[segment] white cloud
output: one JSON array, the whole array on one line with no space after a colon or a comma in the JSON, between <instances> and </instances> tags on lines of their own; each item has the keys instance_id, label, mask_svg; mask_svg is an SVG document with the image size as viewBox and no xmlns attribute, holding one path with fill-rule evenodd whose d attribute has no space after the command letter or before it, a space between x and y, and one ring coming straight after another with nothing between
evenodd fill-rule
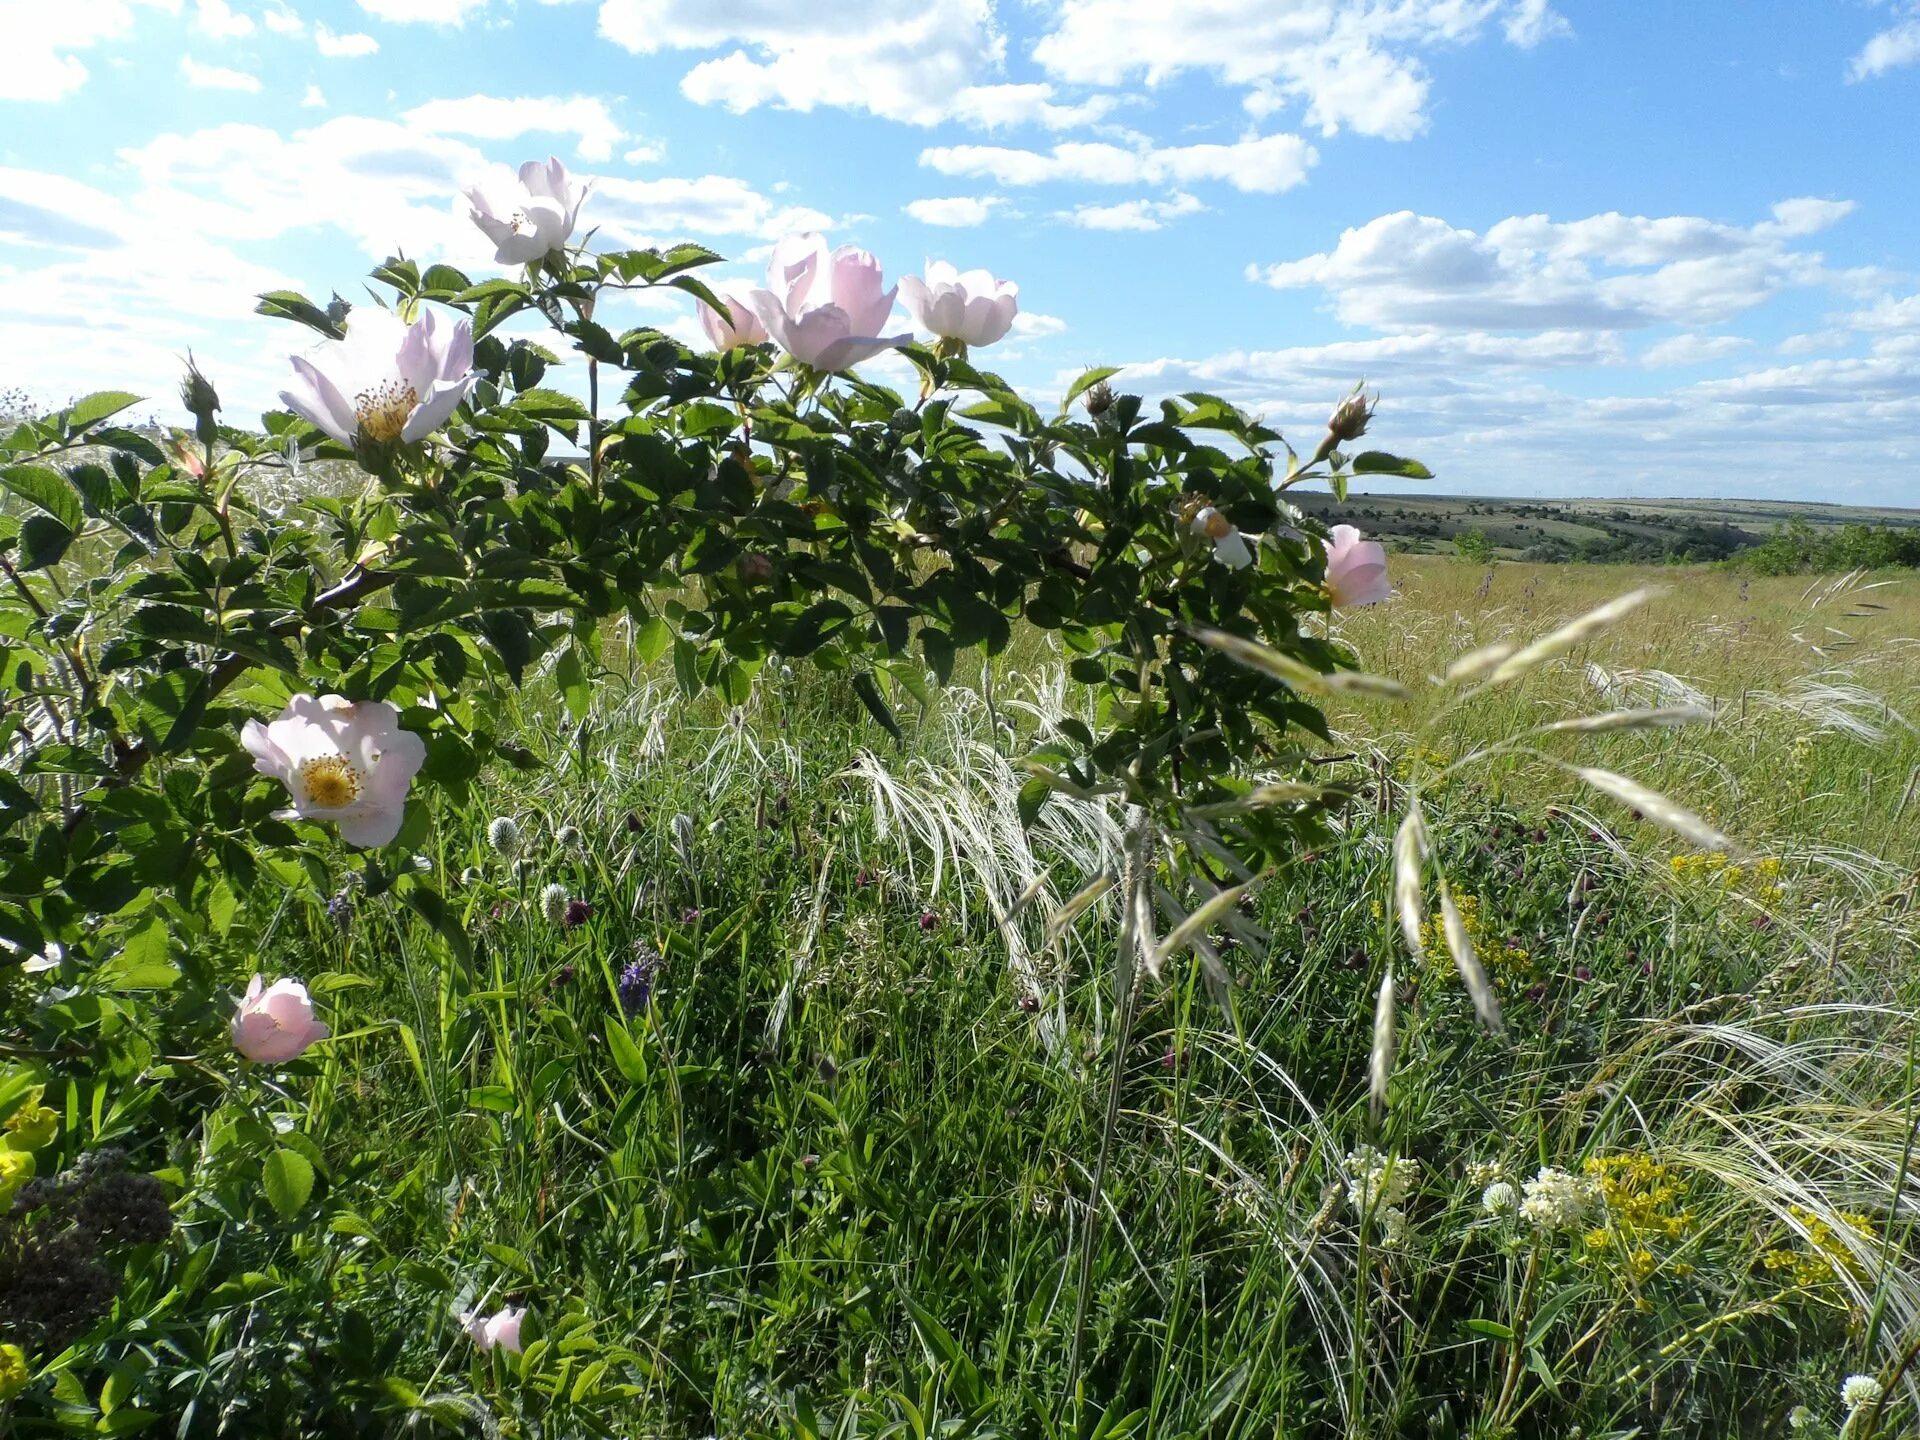
<instances>
[{"instance_id":1,"label":"white cloud","mask_svg":"<svg viewBox=\"0 0 1920 1440\"><path fill-rule=\"evenodd\" d=\"M755 0L723 5L707 0L604 0L599 15L599 32L634 53L733 49L695 65L680 82L683 95L698 104L722 106L738 114L768 104L805 112L823 106L867 111L884 118L924 125L970 113L978 123L1079 123L1078 116L1106 112L1103 102L1089 102L1089 108L1051 106L1051 87L981 85L1004 61L1006 42L995 24L992 0L840 0L814 7Z\"/></svg>"},{"instance_id":2,"label":"white cloud","mask_svg":"<svg viewBox=\"0 0 1920 1440\"><path fill-rule=\"evenodd\" d=\"M1016 314L1012 326L1012 332L1023 339L1034 340L1049 338L1066 332L1069 327L1065 319L1044 313L1022 311Z\"/></svg>"},{"instance_id":3,"label":"white cloud","mask_svg":"<svg viewBox=\"0 0 1920 1440\"><path fill-rule=\"evenodd\" d=\"M224 0L196 0L195 25L200 32L214 39L237 39L253 34L256 23L248 15L234 11Z\"/></svg>"},{"instance_id":4,"label":"white cloud","mask_svg":"<svg viewBox=\"0 0 1920 1440\"><path fill-rule=\"evenodd\" d=\"M1544 0L1299 0L1214 0L1204 5L1171 5L1162 0L1061 0L1051 28L1033 47L1033 57L1054 79L1115 87L1136 76L1157 87L1188 71L1209 72L1226 85L1249 88L1248 107L1261 116L1295 104L1303 106L1305 122L1329 135L1343 128L1392 139L1406 139L1425 128L1429 83L1417 51L1472 41L1498 21L1510 43L1528 47L1568 29Z\"/></svg>"},{"instance_id":5,"label":"white cloud","mask_svg":"<svg viewBox=\"0 0 1920 1440\"><path fill-rule=\"evenodd\" d=\"M1852 344L1854 337L1851 332L1840 329L1828 329L1820 331L1801 333L1789 336L1779 342L1775 348L1781 355L1796 356L1846 348Z\"/></svg>"},{"instance_id":6,"label":"white cloud","mask_svg":"<svg viewBox=\"0 0 1920 1440\"><path fill-rule=\"evenodd\" d=\"M945 227L973 227L983 224L990 216L994 209L1004 203L1002 197L990 195L922 198L909 202L904 208L907 214L924 224Z\"/></svg>"},{"instance_id":7,"label":"white cloud","mask_svg":"<svg viewBox=\"0 0 1920 1440\"><path fill-rule=\"evenodd\" d=\"M380 46L372 36L362 33L336 34L323 24L316 23L314 27L314 39L317 50L325 58L359 58L375 54Z\"/></svg>"},{"instance_id":8,"label":"white cloud","mask_svg":"<svg viewBox=\"0 0 1920 1440\"><path fill-rule=\"evenodd\" d=\"M300 104L304 108L325 108L327 104L326 98L317 84L308 83Z\"/></svg>"},{"instance_id":9,"label":"white cloud","mask_svg":"<svg viewBox=\"0 0 1920 1440\"><path fill-rule=\"evenodd\" d=\"M392 23L425 23L458 26L463 24L468 15L484 9L488 0L356 0L361 10Z\"/></svg>"},{"instance_id":10,"label":"white cloud","mask_svg":"<svg viewBox=\"0 0 1920 1440\"><path fill-rule=\"evenodd\" d=\"M262 12L261 19L267 28L277 34L288 36L298 36L305 32L305 23L299 15L292 10L276 6L271 6Z\"/></svg>"},{"instance_id":11,"label":"white cloud","mask_svg":"<svg viewBox=\"0 0 1920 1440\"><path fill-rule=\"evenodd\" d=\"M135 8L161 9L177 14L181 0L93 0L85 4L64 0L12 0L0 5L0 55L6 58L0 69L0 101L53 102L79 89L89 76L87 66L72 52L125 38L136 24Z\"/></svg>"},{"instance_id":12,"label":"white cloud","mask_svg":"<svg viewBox=\"0 0 1920 1440\"><path fill-rule=\"evenodd\" d=\"M1097 122L1113 112L1121 104L1118 96L1098 94L1073 104L1056 103L1054 86L1042 83L972 85L954 94L948 111L951 118L989 130L1031 125L1051 130L1071 129Z\"/></svg>"},{"instance_id":13,"label":"white cloud","mask_svg":"<svg viewBox=\"0 0 1920 1440\"><path fill-rule=\"evenodd\" d=\"M658 163L665 158L666 151L665 142L647 141L628 149L623 155L624 162L631 165L648 165ZM568 0L544 0L544 3L568 3Z\"/></svg>"},{"instance_id":14,"label":"white cloud","mask_svg":"<svg viewBox=\"0 0 1920 1440\"><path fill-rule=\"evenodd\" d=\"M602 100L586 96L502 98L478 94L460 98L429 101L406 112L401 118L420 129L437 134L459 134L487 140L506 140L530 133L572 134L577 137L577 154L583 159L596 162L608 159L625 132L613 118Z\"/></svg>"},{"instance_id":15,"label":"white cloud","mask_svg":"<svg viewBox=\"0 0 1920 1440\"><path fill-rule=\"evenodd\" d=\"M1343 322L1381 330L1424 329L1534 330L1571 327L1619 330L1669 322L1693 326L1717 324L1792 286L1835 281L1817 254L1792 248L1789 243L1835 222L1851 210L1847 202L1791 200L1774 207L1774 219L1743 228L1686 216L1651 218L1612 213L1561 223L1539 214L1502 220L1481 234L1405 210L1343 232L1335 250L1247 272L1278 289L1321 287Z\"/></svg>"},{"instance_id":16,"label":"white cloud","mask_svg":"<svg viewBox=\"0 0 1920 1440\"><path fill-rule=\"evenodd\" d=\"M260 79L248 73L228 68L203 64L188 56L182 56L179 63L180 73L188 85L195 88L227 90L251 93L258 93L262 89Z\"/></svg>"},{"instance_id":17,"label":"white cloud","mask_svg":"<svg viewBox=\"0 0 1920 1440\"><path fill-rule=\"evenodd\" d=\"M606 176L596 180L590 203L592 221L616 244L644 245L684 238L689 234L709 236L741 236L770 239L794 232L829 228L832 218L816 210L781 203L737 178L707 175L691 178L632 179Z\"/></svg>"},{"instance_id":18,"label":"white cloud","mask_svg":"<svg viewBox=\"0 0 1920 1440\"><path fill-rule=\"evenodd\" d=\"M1083 205L1070 212L1063 212L1060 218L1082 228L1112 231L1156 231L1172 220L1203 211L1208 208L1195 197L1183 192L1177 192L1167 200L1136 199L1111 205Z\"/></svg>"},{"instance_id":19,"label":"white cloud","mask_svg":"<svg viewBox=\"0 0 1920 1440\"><path fill-rule=\"evenodd\" d=\"M1751 348L1753 342L1745 337L1726 335L1706 336L1690 333L1670 337L1651 346L1641 356L1641 363L1650 368L1675 368L1699 365L1723 359Z\"/></svg>"},{"instance_id":20,"label":"white cloud","mask_svg":"<svg viewBox=\"0 0 1920 1440\"><path fill-rule=\"evenodd\" d=\"M1846 77L1851 84L1874 78L1893 70L1920 61L1920 13L1903 20L1871 37L1849 63Z\"/></svg>"},{"instance_id":21,"label":"white cloud","mask_svg":"<svg viewBox=\"0 0 1920 1440\"><path fill-rule=\"evenodd\" d=\"M1044 152L1004 147L969 145L929 148L920 153L919 164L948 175L989 178L1003 185L1023 186L1063 181L1113 185L1221 181L1249 193L1277 193L1301 184L1318 157L1313 147L1295 135L1275 134L1230 143L1159 147L1146 144L1133 149L1109 143L1066 142Z\"/></svg>"}]
</instances>

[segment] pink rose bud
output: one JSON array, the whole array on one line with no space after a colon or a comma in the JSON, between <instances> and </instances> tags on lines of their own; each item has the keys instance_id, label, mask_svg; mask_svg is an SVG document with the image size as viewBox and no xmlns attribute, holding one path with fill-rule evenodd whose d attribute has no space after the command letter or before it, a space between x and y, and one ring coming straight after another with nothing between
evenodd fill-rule
<instances>
[{"instance_id":1,"label":"pink rose bud","mask_svg":"<svg viewBox=\"0 0 1920 1440\"><path fill-rule=\"evenodd\" d=\"M248 1060L265 1065L290 1061L330 1034L328 1025L315 1019L313 1004L305 987L296 980L282 979L269 986L256 974L235 1013L230 1030L233 1047Z\"/></svg>"},{"instance_id":2,"label":"pink rose bud","mask_svg":"<svg viewBox=\"0 0 1920 1440\"><path fill-rule=\"evenodd\" d=\"M1364 541L1356 527L1338 524L1332 528L1326 547L1326 584L1335 609L1375 604L1391 597L1391 584L1388 578L1386 552L1379 542Z\"/></svg>"},{"instance_id":3,"label":"pink rose bud","mask_svg":"<svg viewBox=\"0 0 1920 1440\"><path fill-rule=\"evenodd\" d=\"M505 1307L490 1316L482 1317L476 1311L462 1317L462 1322L477 1348L483 1353L489 1353L497 1347L514 1354L522 1353L521 1327L526 1313L524 1307Z\"/></svg>"}]
</instances>

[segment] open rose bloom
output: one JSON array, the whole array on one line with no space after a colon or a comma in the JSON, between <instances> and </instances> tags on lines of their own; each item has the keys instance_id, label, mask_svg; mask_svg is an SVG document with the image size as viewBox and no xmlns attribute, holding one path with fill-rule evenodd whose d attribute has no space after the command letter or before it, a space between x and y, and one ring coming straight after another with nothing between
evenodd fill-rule
<instances>
[{"instance_id":1,"label":"open rose bloom","mask_svg":"<svg viewBox=\"0 0 1920 1440\"><path fill-rule=\"evenodd\" d=\"M800 363L822 372L842 371L885 350L907 344L912 335L880 336L893 309L897 288L885 288L881 265L871 253L848 246L829 251L822 236L811 233L785 238L776 244L769 266L767 288L752 291L748 302L773 341Z\"/></svg>"},{"instance_id":2,"label":"open rose bloom","mask_svg":"<svg viewBox=\"0 0 1920 1440\"><path fill-rule=\"evenodd\" d=\"M767 330L747 299L731 294L716 292L727 308L724 315L704 303L698 306L699 316L703 329L716 350L722 352L741 345L765 344L769 338Z\"/></svg>"},{"instance_id":3,"label":"open rose bloom","mask_svg":"<svg viewBox=\"0 0 1920 1440\"><path fill-rule=\"evenodd\" d=\"M335 439L351 446L358 438L382 445L420 440L445 424L476 382L471 323L464 318L449 324L425 308L411 326L389 311L370 306L354 310L347 323L345 340L326 340L306 355L289 357L296 378L279 398L292 410Z\"/></svg>"},{"instance_id":4,"label":"open rose bloom","mask_svg":"<svg viewBox=\"0 0 1920 1440\"><path fill-rule=\"evenodd\" d=\"M970 347L987 346L1006 336L1018 311L1018 285L999 280L983 269L960 273L948 262L936 261L927 264L925 278L909 275L899 281L900 298L919 326L937 338L960 341Z\"/></svg>"},{"instance_id":5,"label":"open rose bloom","mask_svg":"<svg viewBox=\"0 0 1920 1440\"><path fill-rule=\"evenodd\" d=\"M527 264L563 248L573 233L587 188L574 182L563 162L551 156L546 162L526 161L512 180L496 179L467 189L471 219L496 247L495 261L502 264Z\"/></svg>"},{"instance_id":6,"label":"open rose bloom","mask_svg":"<svg viewBox=\"0 0 1920 1440\"><path fill-rule=\"evenodd\" d=\"M488 1353L497 1348L502 1348L511 1353L518 1354L522 1352L521 1328L526 1312L524 1308L506 1307L492 1315L484 1317L475 1312L462 1316L462 1322L476 1346L483 1353Z\"/></svg>"},{"instance_id":7,"label":"open rose bloom","mask_svg":"<svg viewBox=\"0 0 1920 1440\"><path fill-rule=\"evenodd\" d=\"M1245 538L1217 508L1208 505L1196 514L1190 525L1192 534L1206 539L1212 544L1215 560L1231 569L1243 569L1250 565L1254 558L1252 549Z\"/></svg>"},{"instance_id":8,"label":"open rose bloom","mask_svg":"<svg viewBox=\"0 0 1920 1440\"><path fill-rule=\"evenodd\" d=\"M1345 524L1333 526L1326 547L1326 583L1334 608L1349 608L1374 604L1388 599L1391 594L1386 551L1380 543L1363 540L1357 528Z\"/></svg>"},{"instance_id":9,"label":"open rose bloom","mask_svg":"<svg viewBox=\"0 0 1920 1440\"><path fill-rule=\"evenodd\" d=\"M360 847L392 843L400 830L409 783L425 761L426 747L420 736L399 728L399 713L388 701L352 702L340 696L296 695L278 718L264 725L251 719L242 730L242 744L254 757L257 771L283 782L293 803L281 816L334 822L345 840Z\"/></svg>"},{"instance_id":10,"label":"open rose bloom","mask_svg":"<svg viewBox=\"0 0 1920 1440\"><path fill-rule=\"evenodd\" d=\"M299 981L281 978L268 987L257 974L236 1010L229 1030L234 1048L247 1059L260 1064L284 1063L298 1057L311 1045L329 1036L329 1026L317 1020L309 993Z\"/></svg>"}]
</instances>

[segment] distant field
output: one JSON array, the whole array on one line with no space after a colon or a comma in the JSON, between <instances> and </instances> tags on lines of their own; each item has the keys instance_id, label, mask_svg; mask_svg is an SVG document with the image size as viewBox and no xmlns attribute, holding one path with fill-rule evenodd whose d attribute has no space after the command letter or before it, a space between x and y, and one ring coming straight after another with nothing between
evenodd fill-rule
<instances>
[{"instance_id":1,"label":"distant field","mask_svg":"<svg viewBox=\"0 0 1920 1440\"><path fill-rule=\"evenodd\" d=\"M1636 561L1724 559L1765 542L1777 528L1800 522L1824 532L1851 524L1920 531L1920 509L1851 506L1791 501L1693 499L1651 500L1585 499L1547 500L1438 495L1352 495L1343 503L1324 493L1302 493L1292 497L1303 510L1333 522L1348 522L1400 549L1415 553L1453 553L1457 536L1475 530L1484 535L1499 558L1550 561L1577 559Z\"/></svg>"}]
</instances>

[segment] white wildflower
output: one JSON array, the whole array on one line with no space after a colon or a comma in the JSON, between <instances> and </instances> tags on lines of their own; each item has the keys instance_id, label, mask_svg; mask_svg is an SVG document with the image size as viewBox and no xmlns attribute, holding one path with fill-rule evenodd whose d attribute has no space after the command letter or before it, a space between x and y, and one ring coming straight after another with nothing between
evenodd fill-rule
<instances>
[{"instance_id":1,"label":"white wildflower","mask_svg":"<svg viewBox=\"0 0 1920 1440\"><path fill-rule=\"evenodd\" d=\"M1418 1163L1412 1159L1387 1155L1371 1145L1362 1144L1346 1157L1345 1166L1348 1176L1347 1193L1350 1203L1361 1213L1398 1206L1404 1202L1419 1171Z\"/></svg>"},{"instance_id":2,"label":"white wildflower","mask_svg":"<svg viewBox=\"0 0 1920 1440\"><path fill-rule=\"evenodd\" d=\"M1383 1249L1403 1249L1410 1237L1410 1225L1404 1212L1396 1207L1388 1206L1376 1213L1380 1228L1379 1243Z\"/></svg>"},{"instance_id":3,"label":"white wildflower","mask_svg":"<svg viewBox=\"0 0 1920 1440\"><path fill-rule=\"evenodd\" d=\"M1503 1180L1496 1180L1485 1187L1481 1200L1482 1208L1489 1214L1495 1216L1506 1216L1512 1214L1519 1205L1519 1196L1513 1185Z\"/></svg>"},{"instance_id":4,"label":"white wildflower","mask_svg":"<svg viewBox=\"0 0 1920 1440\"><path fill-rule=\"evenodd\" d=\"M555 832L556 843L565 849L578 849L584 846L584 836L578 827L570 824L558 827Z\"/></svg>"},{"instance_id":5,"label":"white wildflower","mask_svg":"<svg viewBox=\"0 0 1920 1440\"><path fill-rule=\"evenodd\" d=\"M541 895L541 907L543 915L552 924L562 924L565 918L570 897L565 885L553 883L545 887Z\"/></svg>"},{"instance_id":6,"label":"white wildflower","mask_svg":"<svg viewBox=\"0 0 1920 1440\"><path fill-rule=\"evenodd\" d=\"M1504 1168L1498 1161L1471 1161L1466 1168L1466 1177L1470 1186L1482 1189L1503 1178L1505 1173Z\"/></svg>"},{"instance_id":7,"label":"white wildflower","mask_svg":"<svg viewBox=\"0 0 1920 1440\"><path fill-rule=\"evenodd\" d=\"M1874 1377L1863 1373L1847 1376L1841 1388L1841 1401L1850 1413L1877 1404L1884 1395L1882 1384Z\"/></svg>"},{"instance_id":8,"label":"white wildflower","mask_svg":"<svg viewBox=\"0 0 1920 1440\"><path fill-rule=\"evenodd\" d=\"M1556 1167L1543 1167L1534 1179L1526 1182L1519 1213L1530 1224L1539 1230L1563 1230L1577 1227L1590 1212L1597 1201L1597 1187L1589 1180Z\"/></svg>"},{"instance_id":9,"label":"white wildflower","mask_svg":"<svg viewBox=\"0 0 1920 1440\"><path fill-rule=\"evenodd\" d=\"M518 854L522 838L520 828L514 819L501 815L490 822L487 833L488 843L495 852L503 858L511 860Z\"/></svg>"}]
</instances>

